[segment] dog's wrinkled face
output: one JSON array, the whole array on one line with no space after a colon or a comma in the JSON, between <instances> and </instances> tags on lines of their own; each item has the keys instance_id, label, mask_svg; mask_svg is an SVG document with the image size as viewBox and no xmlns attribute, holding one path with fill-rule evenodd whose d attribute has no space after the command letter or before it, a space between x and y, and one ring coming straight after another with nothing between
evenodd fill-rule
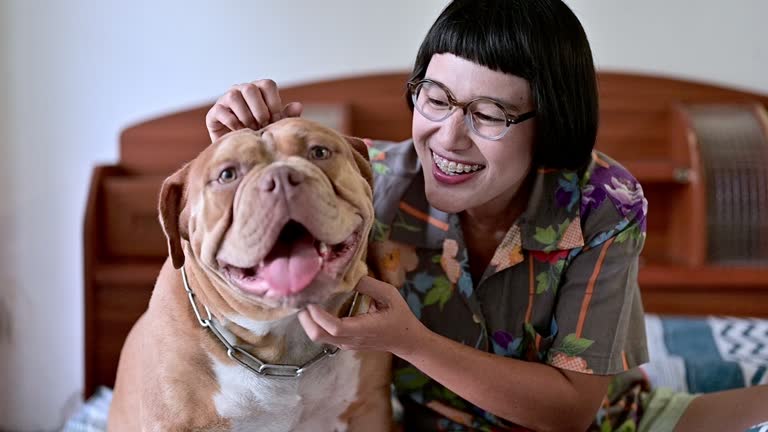
<instances>
[{"instance_id":1,"label":"dog's wrinkled face","mask_svg":"<svg viewBox=\"0 0 768 432\"><path fill-rule=\"evenodd\" d=\"M239 301L254 302L268 308L299 308L309 303L322 303L342 291L350 291L367 270L364 264L366 241L373 222L371 175L364 145L358 140L348 140L328 128L303 119L285 119L257 132L247 129L229 133L215 142L192 162L167 179L163 186L160 205L162 222L167 235L174 266L178 268L187 260L194 259L206 272L221 296L236 297ZM188 241L187 247L182 250L182 240Z\"/></svg>"}]
</instances>

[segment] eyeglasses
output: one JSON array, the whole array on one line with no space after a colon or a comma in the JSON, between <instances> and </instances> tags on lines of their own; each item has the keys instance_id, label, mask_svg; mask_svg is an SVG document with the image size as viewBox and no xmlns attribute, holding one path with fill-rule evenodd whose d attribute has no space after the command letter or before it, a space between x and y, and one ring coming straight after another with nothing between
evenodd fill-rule
<instances>
[{"instance_id":1,"label":"eyeglasses","mask_svg":"<svg viewBox=\"0 0 768 432\"><path fill-rule=\"evenodd\" d=\"M480 137L491 140L499 140L508 132L512 125L518 124L535 116L537 112L533 111L518 115L510 114L501 103L490 98L480 97L464 103L459 102L443 84L428 79L424 79L416 82L407 82L414 106L419 113L429 120L436 122L443 121L451 115L456 107L461 108L464 114L464 119L469 128Z\"/></svg>"}]
</instances>

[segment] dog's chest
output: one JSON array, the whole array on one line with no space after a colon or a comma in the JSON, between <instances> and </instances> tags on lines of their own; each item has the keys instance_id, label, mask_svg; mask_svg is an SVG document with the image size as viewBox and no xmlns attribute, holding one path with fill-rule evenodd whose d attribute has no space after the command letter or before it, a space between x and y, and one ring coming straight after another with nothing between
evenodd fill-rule
<instances>
[{"instance_id":1,"label":"dog's chest","mask_svg":"<svg viewBox=\"0 0 768 432\"><path fill-rule=\"evenodd\" d=\"M233 431L261 431L265 432L306 431L346 431L347 425L341 421L341 416L355 399L359 382L360 360L353 352L340 351L336 356L324 359L315 365L300 378L278 378L258 376L241 366L213 360L213 369L220 388L214 397L215 406L219 415L230 420Z\"/></svg>"}]
</instances>

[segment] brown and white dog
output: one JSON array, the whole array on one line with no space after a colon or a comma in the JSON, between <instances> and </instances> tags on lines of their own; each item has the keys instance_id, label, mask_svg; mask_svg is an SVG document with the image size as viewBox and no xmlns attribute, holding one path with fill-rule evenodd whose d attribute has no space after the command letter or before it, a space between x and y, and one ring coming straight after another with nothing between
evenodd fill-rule
<instances>
[{"instance_id":1,"label":"brown and white dog","mask_svg":"<svg viewBox=\"0 0 768 432\"><path fill-rule=\"evenodd\" d=\"M353 290L358 280L368 272L365 263L367 238L373 222L371 172L364 143L345 138L332 130L303 119L285 119L257 132L247 129L226 134L163 183L160 200L160 218L168 240L170 257L160 272L148 309L130 332L122 351L108 425L110 431L377 431L390 429L389 357L378 353L342 351L328 357L329 348L310 342L297 319L297 312L308 303L319 304L338 316L354 313ZM272 373L300 376L268 376Z\"/></svg>"}]
</instances>

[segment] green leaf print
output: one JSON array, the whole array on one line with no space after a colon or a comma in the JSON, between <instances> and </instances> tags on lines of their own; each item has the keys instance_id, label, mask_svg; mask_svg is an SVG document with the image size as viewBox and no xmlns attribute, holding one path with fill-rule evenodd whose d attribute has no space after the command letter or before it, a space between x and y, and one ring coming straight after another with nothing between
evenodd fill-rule
<instances>
[{"instance_id":1,"label":"green leaf print","mask_svg":"<svg viewBox=\"0 0 768 432\"><path fill-rule=\"evenodd\" d=\"M368 153L370 160L374 160L380 155L384 154L385 153L381 150L374 147L368 147Z\"/></svg>"},{"instance_id":2,"label":"green leaf print","mask_svg":"<svg viewBox=\"0 0 768 432\"><path fill-rule=\"evenodd\" d=\"M432 287L425 297L424 302L424 306L436 304L438 301L441 309L450 298L452 294L452 286L449 280L444 276L440 276L435 279Z\"/></svg>"},{"instance_id":3,"label":"green leaf print","mask_svg":"<svg viewBox=\"0 0 768 432\"><path fill-rule=\"evenodd\" d=\"M390 168L386 165L382 163L377 162L373 162L372 165L373 170L378 174L383 175L388 175L390 170Z\"/></svg>"},{"instance_id":4,"label":"green leaf print","mask_svg":"<svg viewBox=\"0 0 768 432\"><path fill-rule=\"evenodd\" d=\"M430 379L420 371L414 367L409 366L395 371L394 380L399 391L403 391L408 392L420 389L430 381Z\"/></svg>"},{"instance_id":5,"label":"green leaf print","mask_svg":"<svg viewBox=\"0 0 768 432\"><path fill-rule=\"evenodd\" d=\"M405 229L405 230L413 232L417 232L421 231L421 228L417 226L411 225L405 222L404 217L403 219L402 215L398 214L397 220L393 223L393 226Z\"/></svg>"},{"instance_id":6,"label":"green leaf print","mask_svg":"<svg viewBox=\"0 0 768 432\"><path fill-rule=\"evenodd\" d=\"M627 419L620 427L615 430L615 432L635 432L637 429L637 427L634 420L632 419Z\"/></svg>"},{"instance_id":7,"label":"green leaf print","mask_svg":"<svg viewBox=\"0 0 768 432\"><path fill-rule=\"evenodd\" d=\"M557 230L553 225L545 228L536 227L536 232L534 237L537 241L545 246L544 251L549 252L556 249L558 240L562 238L563 235L567 230L571 223L572 220L566 219L563 223L557 226Z\"/></svg>"},{"instance_id":8,"label":"green leaf print","mask_svg":"<svg viewBox=\"0 0 768 432\"><path fill-rule=\"evenodd\" d=\"M389 234L390 227L377 219L375 219L373 224L372 231L371 240L375 242L383 242L388 238Z\"/></svg>"},{"instance_id":9,"label":"green leaf print","mask_svg":"<svg viewBox=\"0 0 768 432\"><path fill-rule=\"evenodd\" d=\"M582 176L579 183L580 187L580 189L583 189L589 182L593 173L594 169L595 168L591 168L586 170L586 171Z\"/></svg>"},{"instance_id":10,"label":"green leaf print","mask_svg":"<svg viewBox=\"0 0 768 432\"><path fill-rule=\"evenodd\" d=\"M635 225L630 228L623 231L618 234L615 243L622 243L628 239L636 239L641 238L642 232L639 225Z\"/></svg>"},{"instance_id":11,"label":"green leaf print","mask_svg":"<svg viewBox=\"0 0 768 432\"><path fill-rule=\"evenodd\" d=\"M540 243L544 245L550 245L555 242L557 237L557 233L553 227L550 226L545 229L539 228L541 227L536 227L536 232L534 238Z\"/></svg>"},{"instance_id":12,"label":"green leaf print","mask_svg":"<svg viewBox=\"0 0 768 432\"><path fill-rule=\"evenodd\" d=\"M565 264L565 259L561 259L554 265L553 269L554 273L558 275L561 274L564 268Z\"/></svg>"},{"instance_id":13,"label":"green leaf print","mask_svg":"<svg viewBox=\"0 0 768 432\"><path fill-rule=\"evenodd\" d=\"M537 283L536 294L541 294L547 291L550 285L550 278L548 272L543 272L538 274L536 278Z\"/></svg>"},{"instance_id":14,"label":"green leaf print","mask_svg":"<svg viewBox=\"0 0 768 432\"><path fill-rule=\"evenodd\" d=\"M462 409L466 408L466 404L457 394L444 387L440 386L433 389L433 395L436 399L444 401L457 408Z\"/></svg>"},{"instance_id":15,"label":"green leaf print","mask_svg":"<svg viewBox=\"0 0 768 432\"><path fill-rule=\"evenodd\" d=\"M524 338L528 337L527 338L531 341L535 341L535 340L537 333L535 329L531 323L530 322L526 322L523 324Z\"/></svg>"},{"instance_id":16,"label":"green leaf print","mask_svg":"<svg viewBox=\"0 0 768 432\"><path fill-rule=\"evenodd\" d=\"M561 345L557 348L555 350L569 356L577 356L591 346L595 342L592 340L577 337L575 333L573 333L566 336L563 341Z\"/></svg>"},{"instance_id":17,"label":"green leaf print","mask_svg":"<svg viewBox=\"0 0 768 432\"><path fill-rule=\"evenodd\" d=\"M517 350L517 355L522 359L528 361L538 361L539 355L536 346L537 333L530 321L523 324L523 331L522 340Z\"/></svg>"}]
</instances>

